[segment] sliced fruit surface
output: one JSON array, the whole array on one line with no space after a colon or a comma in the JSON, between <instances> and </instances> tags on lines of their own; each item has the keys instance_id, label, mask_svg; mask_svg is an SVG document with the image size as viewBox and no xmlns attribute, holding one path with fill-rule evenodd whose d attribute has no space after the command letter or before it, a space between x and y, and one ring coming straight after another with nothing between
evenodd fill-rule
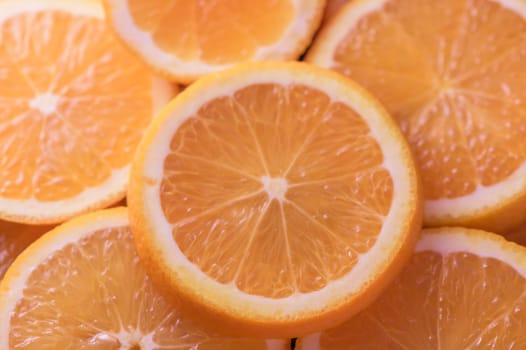
<instances>
[{"instance_id":1,"label":"sliced fruit surface","mask_svg":"<svg viewBox=\"0 0 526 350\"><path fill-rule=\"evenodd\" d=\"M104 21L102 4L97 1L81 0L45 0L37 2L29 0L8 0L0 2L0 151L0 217L5 220L36 224L60 222L85 211L107 206L120 200L125 194L131 158L144 130L157 110L167 102L173 93L171 85L153 77L152 73L114 39Z\"/></svg>"},{"instance_id":2,"label":"sliced fruit surface","mask_svg":"<svg viewBox=\"0 0 526 350\"><path fill-rule=\"evenodd\" d=\"M519 0L361 0L351 2L323 29L310 50L307 60L318 65L335 70L363 85L379 99L398 122L416 156L422 176L426 201L424 222L429 226L458 225L486 229L502 233L526 218L526 137L526 70L526 2Z\"/></svg>"},{"instance_id":3,"label":"sliced fruit surface","mask_svg":"<svg viewBox=\"0 0 526 350\"><path fill-rule=\"evenodd\" d=\"M523 326L526 321L526 248L507 241L499 235L465 228L441 228L425 230L410 262L396 280L374 304L354 318L335 328L300 339L297 348L301 350L350 350L389 349L422 350L449 349L490 350L523 348L526 344L526 337Z\"/></svg>"},{"instance_id":4,"label":"sliced fruit surface","mask_svg":"<svg viewBox=\"0 0 526 350\"><path fill-rule=\"evenodd\" d=\"M421 225L421 193L414 163L408 146L398 128L377 102L358 86L336 73L299 62L244 64L194 83L169 104L147 131L133 163L128 198L131 226L136 238L139 252L150 272L188 305L202 311L200 317L238 333L291 337L341 322L347 315L364 307L389 282L410 256Z\"/></svg>"},{"instance_id":5,"label":"sliced fruit surface","mask_svg":"<svg viewBox=\"0 0 526 350\"><path fill-rule=\"evenodd\" d=\"M117 349L140 350L182 349L191 350L284 350L289 348L289 341L231 338L223 337L206 331L183 316L176 305L169 304L152 283L137 255L128 223L128 217L126 208L114 208L77 217L44 235L20 255L9 269L0 285L0 349Z\"/></svg>"},{"instance_id":6,"label":"sliced fruit surface","mask_svg":"<svg viewBox=\"0 0 526 350\"><path fill-rule=\"evenodd\" d=\"M220 70L242 61L279 60L290 60L298 58L310 43L323 15L325 0L282 0L278 1L258 0L229 0L215 1L181 0L104 0L108 17L108 21L122 41L157 71L180 83L188 83L208 73Z\"/></svg>"},{"instance_id":7,"label":"sliced fruit surface","mask_svg":"<svg viewBox=\"0 0 526 350\"><path fill-rule=\"evenodd\" d=\"M34 241L46 232L52 229L52 226L33 226L14 223L4 221L0 221L0 281L1 281L7 269L19 254Z\"/></svg>"}]
</instances>

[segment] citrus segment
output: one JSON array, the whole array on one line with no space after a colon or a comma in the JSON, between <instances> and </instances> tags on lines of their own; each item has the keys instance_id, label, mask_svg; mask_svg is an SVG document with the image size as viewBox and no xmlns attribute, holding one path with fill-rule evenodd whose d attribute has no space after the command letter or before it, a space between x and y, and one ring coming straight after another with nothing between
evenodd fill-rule
<instances>
[{"instance_id":1,"label":"citrus segment","mask_svg":"<svg viewBox=\"0 0 526 350\"><path fill-rule=\"evenodd\" d=\"M132 228L138 243L138 250L151 272L172 293L186 300L185 304L205 311L199 314L226 329L249 334L291 336L341 321L345 310L353 312L369 301L390 279L390 272L398 270L411 250L420 220L420 191L411 155L399 131L377 103L358 87L336 74L300 63L253 63L243 65L201 80L188 88L165 109L148 130L134 162L128 198Z\"/></svg>"},{"instance_id":2,"label":"citrus segment","mask_svg":"<svg viewBox=\"0 0 526 350\"><path fill-rule=\"evenodd\" d=\"M427 225L446 225L459 224L504 232L525 218L518 210L526 204L526 165L526 142L522 136L526 130L526 111L523 106L526 100L523 67L526 63L526 5L520 0L454 0L421 2L414 0L366 0L353 2L344 7L339 15L324 28L308 54L307 61L333 69L355 80L371 91L386 107L399 123L417 158L422 175L426 200L425 221Z\"/></svg>"},{"instance_id":3,"label":"citrus segment","mask_svg":"<svg viewBox=\"0 0 526 350\"><path fill-rule=\"evenodd\" d=\"M33 223L46 223L59 222L86 210L109 205L123 197L127 181L128 168L132 155L144 129L154 114L171 96L172 88L166 83L154 78L150 72L117 43L102 20L103 10L99 2L84 0L75 2L55 0L43 1L36 6L31 0L18 1L4 1L0 3L0 36L2 43L0 50L0 84L5 87L0 90L0 103L2 110L0 117L0 150L2 154L0 177L0 216L10 220Z\"/></svg>"},{"instance_id":4,"label":"citrus segment","mask_svg":"<svg viewBox=\"0 0 526 350\"><path fill-rule=\"evenodd\" d=\"M185 318L176 305L169 304L153 285L136 253L132 235L127 224L127 212L123 207L97 212L76 218L46 234L19 256L6 275L0 287L0 346L6 349L80 348L101 349L192 349L206 350L237 349L283 350L287 348L287 341L227 338L208 332Z\"/></svg>"},{"instance_id":5,"label":"citrus segment","mask_svg":"<svg viewBox=\"0 0 526 350\"><path fill-rule=\"evenodd\" d=\"M51 229L53 227L45 226L33 226L25 225L2 221L0 221L0 280L2 279L5 273L11 264L15 259L23 250L44 233Z\"/></svg>"},{"instance_id":6,"label":"citrus segment","mask_svg":"<svg viewBox=\"0 0 526 350\"><path fill-rule=\"evenodd\" d=\"M526 285L526 251L523 247L513 244L494 234L460 228L443 228L425 231L410 262L392 285L370 307L342 325L299 340L299 349L319 350L368 349L483 349L500 349L512 347L516 344L523 344L526 340L520 326L526 317L522 310L526 305L526 297L523 292Z\"/></svg>"},{"instance_id":7,"label":"citrus segment","mask_svg":"<svg viewBox=\"0 0 526 350\"><path fill-rule=\"evenodd\" d=\"M297 58L308 45L320 22L325 4L324 0L249 1L233 0L209 2L181 0L155 1L138 0L105 0L109 22L119 37L146 62L156 70L182 83L188 83L207 73L220 70L242 61L263 60L284 60Z\"/></svg>"}]
</instances>

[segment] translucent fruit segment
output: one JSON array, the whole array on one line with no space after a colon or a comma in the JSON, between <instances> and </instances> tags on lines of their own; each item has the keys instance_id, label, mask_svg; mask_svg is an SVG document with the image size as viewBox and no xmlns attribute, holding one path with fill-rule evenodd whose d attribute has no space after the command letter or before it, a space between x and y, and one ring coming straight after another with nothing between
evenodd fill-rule
<instances>
[{"instance_id":1,"label":"translucent fruit segment","mask_svg":"<svg viewBox=\"0 0 526 350\"><path fill-rule=\"evenodd\" d=\"M283 34L293 19L295 9L291 1L258 1L233 0L206 2L193 0L145 1L139 0L128 0L130 11L138 27L151 34L154 41L160 48L185 60L202 60L210 64L225 64L253 57L258 48L274 44Z\"/></svg>"},{"instance_id":2,"label":"translucent fruit segment","mask_svg":"<svg viewBox=\"0 0 526 350\"><path fill-rule=\"evenodd\" d=\"M0 195L15 199L27 199L34 198L41 201L54 201L72 197L109 179L113 171L129 164L134 150L151 118L153 107L151 99L152 77L149 71L116 42L102 20L63 12L43 10L10 16L0 24L0 85L9 89L0 88L0 151L2 155L0 177Z\"/></svg>"},{"instance_id":3,"label":"translucent fruit segment","mask_svg":"<svg viewBox=\"0 0 526 350\"><path fill-rule=\"evenodd\" d=\"M401 349L415 350L438 349L503 349L526 343L526 338L520 325L525 318L526 297L523 293L526 283L526 279L508 264L493 258L484 258L471 253L451 253L445 256L429 251L416 253L402 274L374 304L356 317L335 329L322 333L320 340L320 350Z\"/></svg>"},{"instance_id":4,"label":"translucent fruit segment","mask_svg":"<svg viewBox=\"0 0 526 350\"><path fill-rule=\"evenodd\" d=\"M77 243L72 243L55 252L34 269L27 281L23 296L18 303L11 318L10 347L18 349L70 348L81 349L168 349L205 350L250 349L267 350L265 340L227 338L208 333L179 314L177 308L167 302L156 289L147 275L136 253L131 232L127 227L116 227L89 233Z\"/></svg>"},{"instance_id":5,"label":"translucent fruit segment","mask_svg":"<svg viewBox=\"0 0 526 350\"><path fill-rule=\"evenodd\" d=\"M351 271L360 258L372 248L390 210L394 186L390 173L383 167L383 154L364 120L352 109L340 102L333 102L328 95L314 88L302 85L254 84L228 95L213 99L182 123L173 137L169 155L165 158L160 200L166 218L173 228L173 237L187 258L215 280L226 284L233 283L245 293L282 299L297 292L306 293L321 289L328 283Z\"/></svg>"},{"instance_id":6,"label":"translucent fruit segment","mask_svg":"<svg viewBox=\"0 0 526 350\"><path fill-rule=\"evenodd\" d=\"M1 281L7 269L16 258L23 250L44 233L52 228L48 226L33 226L25 225L3 221L0 221L0 281Z\"/></svg>"},{"instance_id":7,"label":"translucent fruit segment","mask_svg":"<svg viewBox=\"0 0 526 350\"><path fill-rule=\"evenodd\" d=\"M439 1L387 0L384 5L361 18L349 31L334 52L332 68L356 80L375 94L399 122L417 157L423 174L425 195L427 199L456 198L471 194L479 187L497 184L512 175L526 159L526 139L522 136L526 130L526 72L526 20L497 1L483 0L443 0Z\"/></svg>"}]
</instances>

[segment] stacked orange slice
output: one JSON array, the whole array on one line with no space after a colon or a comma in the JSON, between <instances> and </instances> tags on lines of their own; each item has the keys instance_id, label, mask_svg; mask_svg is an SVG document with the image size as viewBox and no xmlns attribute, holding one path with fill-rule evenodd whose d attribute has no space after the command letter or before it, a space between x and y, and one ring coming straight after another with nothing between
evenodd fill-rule
<instances>
[{"instance_id":1,"label":"stacked orange slice","mask_svg":"<svg viewBox=\"0 0 526 350\"><path fill-rule=\"evenodd\" d=\"M238 334L290 337L337 324L358 311L374 299L406 262L412 252L421 223L421 193L414 163L408 145L397 127L380 105L363 90L337 74L304 63L249 63L203 78L181 93L150 126L138 149L133 165L128 200L132 230L136 237L139 253L152 277L181 299L201 320Z\"/></svg>"},{"instance_id":2,"label":"stacked orange slice","mask_svg":"<svg viewBox=\"0 0 526 350\"><path fill-rule=\"evenodd\" d=\"M526 78L524 74L526 65L526 3L522 0L361 0L350 2L321 32L309 52L307 61L335 70L357 81L373 93L384 105L399 124L417 158L423 181L426 201L425 223L432 226L449 225L464 225L503 233L526 218L526 107Z\"/></svg>"}]
</instances>

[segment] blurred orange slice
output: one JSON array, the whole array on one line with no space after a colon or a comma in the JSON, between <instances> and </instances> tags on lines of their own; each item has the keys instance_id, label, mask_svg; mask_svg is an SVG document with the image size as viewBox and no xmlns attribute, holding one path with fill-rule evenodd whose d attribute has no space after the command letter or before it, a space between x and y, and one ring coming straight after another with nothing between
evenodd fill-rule
<instances>
[{"instance_id":1,"label":"blurred orange slice","mask_svg":"<svg viewBox=\"0 0 526 350\"><path fill-rule=\"evenodd\" d=\"M172 94L172 86L153 77L149 70L117 43L103 20L103 7L98 1L80 0L8 0L0 2L0 158L0 217L6 220L37 224L60 222L80 213L110 205L124 197L128 180L129 164L137 143L156 111L168 101Z\"/></svg>"},{"instance_id":2,"label":"blurred orange slice","mask_svg":"<svg viewBox=\"0 0 526 350\"><path fill-rule=\"evenodd\" d=\"M297 350L349 350L392 349L419 350L453 349L489 350L522 348L526 342L524 327L526 319L526 248L507 241L495 234L461 228L442 228L425 231L410 262L400 276L372 306L342 325L332 329L300 339Z\"/></svg>"},{"instance_id":3,"label":"blurred orange slice","mask_svg":"<svg viewBox=\"0 0 526 350\"><path fill-rule=\"evenodd\" d=\"M45 234L20 255L9 269L0 285L0 349L91 349L95 350L120 349L136 350L145 349L246 350L285 350L289 348L289 341L248 339L223 337L206 331L183 316L177 307L168 303L152 284L137 255L128 225L127 210L122 207L88 214L74 219Z\"/></svg>"},{"instance_id":4,"label":"blurred orange slice","mask_svg":"<svg viewBox=\"0 0 526 350\"><path fill-rule=\"evenodd\" d=\"M302 63L272 63L245 64L204 78L190 86L168 105L147 131L133 164L128 197L131 226L137 241L139 253L151 274L203 320L237 334L290 337L337 324L372 301L402 267L411 254L421 223L421 195L415 167L407 144L398 128L376 101L356 85L338 74Z\"/></svg>"},{"instance_id":5,"label":"blurred orange slice","mask_svg":"<svg viewBox=\"0 0 526 350\"><path fill-rule=\"evenodd\" d=\"M281 60L290 60L297 59L310 43L323 15L325 0L282 0L278 1L258 0L232 0L210 1L186 0L105 0L108 21L122 41L136 53L155 70L178 82L188 83L208 73L220 70L242 61Z\"/></svg>"},{"instance_id":6,"label":"blurred orange slice","mask_svg":"<svg viewBox=\"0 0 526 350\"><path fill-rule=\"evenodd\" d=\"M526 25L526 2L522 0L360 0L351 2L321 31L308 55L308 61L337 71L355 80L371 91L387 108L400 125L417 158L422 176L426 201L424 224L431 226L456 225L480 228L502 233L526 219L526 143Z\"/></svg>"}]
</instances>

